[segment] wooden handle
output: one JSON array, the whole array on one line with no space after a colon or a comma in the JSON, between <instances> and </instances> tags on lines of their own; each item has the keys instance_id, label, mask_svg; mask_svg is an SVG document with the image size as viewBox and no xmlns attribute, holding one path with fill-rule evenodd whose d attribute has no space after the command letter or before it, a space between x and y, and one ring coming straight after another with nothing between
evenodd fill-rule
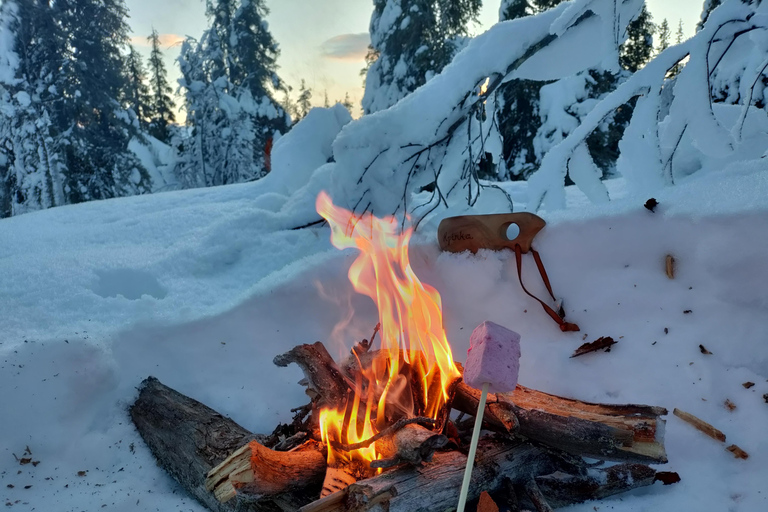
<instances>
[{"instance_id":1,"label":"wooden handle","mask_svg":"<svg viewBox=\"0 0 768 512\"><path fill-rule=\"evenodd\" d=\"M517 213L459 216L442 219L438 229L438 239L440 247L443 251L457 252L470 251L475 254L479 249L501 250L507 248L514 249L515 245L520 245L523 253L529 252L534 236L547 224L543 219L532 213L523 212ZM507 236L507 230L511 224L516 224L520 230L519 235L511 241Z\"/></svg>"}]
</instances>

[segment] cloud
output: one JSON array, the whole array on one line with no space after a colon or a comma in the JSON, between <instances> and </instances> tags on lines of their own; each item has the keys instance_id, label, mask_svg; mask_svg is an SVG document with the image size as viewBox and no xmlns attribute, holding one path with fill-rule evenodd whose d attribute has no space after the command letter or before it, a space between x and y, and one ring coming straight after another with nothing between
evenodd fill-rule
<instances>
[{"instance_id":1,"label":"cloud","mask_svg":"<svg viewBox=\"0 0 768 512\"><path fill-rule=\"evenodd\" d=\"M324 58L336 60L359 61L364 59L367 52L368 45L370 44L370 37L368 33L359 33L355 34L343 34L324 41L320 46L321 54Z\"/></svg>"},{"instance_id":2,"label":"cloud","mask_svg":"<svg viewBox=\"0 0 768 512\"><path fill-rule=\"evenodd\" d=\"M177 34L159 34L159 40L161 48L166 49L181 43L185 40L185 37ZM134 46L143 47L147 47L151 46L150 41L145 37L139 36L131 37L131 42Z\"/></svg>"}]
</instances>

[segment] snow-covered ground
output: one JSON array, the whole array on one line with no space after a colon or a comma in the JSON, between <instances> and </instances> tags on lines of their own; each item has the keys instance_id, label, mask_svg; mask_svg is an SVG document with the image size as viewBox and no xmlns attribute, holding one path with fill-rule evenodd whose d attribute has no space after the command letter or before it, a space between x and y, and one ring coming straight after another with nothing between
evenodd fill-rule
<instances>
[{"instance_id":1,"label":"snow-covered ground","mask_svg":"<svg viewBox=\"0 0 768 512\"><path fill-rule=\"evenodd\" d=\"M150 375L226 414L254 432L267 432L290 417L289 409L305 402L298 368L275 368L272 357L300 343L324 340L338 357L355 341L368 336L377 316L370 299L355 294L345 275L355 252L341 252L330 246L328 227L289 229L312 220L282 213L286 199L268 179L255 183L120 199L52 209L0 221L0 494L10 510L203 510L158 467L125 412L143 378ZM660 203L654 214L641 206L647 198L628 195L621 180L607 182L613 203L593 207L574 187L567 190L569 209L542 215L549 223L536 240L557 294L564 298L569 320L579 323L582 332L565 334L520 290L511 253L449 254L438 251L434 220L422 225L410 252L417 275L442 293L447 333L457 360L464 361L471 329L488 319L522 333L521 383L545 391L586 400L617 403L636 402L683 409L711 422L751 456L738 461L719 444L670 415L667 426L668 469L679 472L683 482L670 487L655 486L596 503L574 506L573 511L759 511L768 509L768 405L762 396L768 392L768 174L764 166L753 163L695 176L656 195ZM611 352L568 358L576 347L603 335L620 340ZM544 297L533 262L524 260L524 280ZM675 255L678 276L672 281L664 273L665 254ZM526 186L523 182L509 187L517 206L525 206ZM732 412L723 405L727 398L737 406ZM344 329L333 329L340 321L350 321ZM40 464L19 464L25 456ZM701 354L700 343L713 354Z\"/></svg>"}]
</instances>

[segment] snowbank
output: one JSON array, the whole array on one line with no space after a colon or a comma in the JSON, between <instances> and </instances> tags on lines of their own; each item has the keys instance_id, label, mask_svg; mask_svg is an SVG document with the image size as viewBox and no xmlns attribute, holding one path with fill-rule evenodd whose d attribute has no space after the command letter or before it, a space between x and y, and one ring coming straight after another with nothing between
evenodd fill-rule
<instances>
[{"instance_id":1,"label":"snowbank","mask_svg":"<svg viewBox=\"0 0 768 512\"><path fill-rule=\"evenodd\" d=\"M156 465L125 413L140 381L150 374L228 415L255 432L267 432L305 400L296 367L280 369L271 364L273 356L299 343L324 340L338 358L352 342L368 336L377 316L370 299L354 294L345 274L356 254L331 249L327 226L293 231L294 217L254 206L266 188L257 183L135 197L57 208L0 221L0 238L14 242L0 246L0 334L0 487L7 502L30 509L189 510L202 511ZM767 311L768 241L768 182L764 171L744 162L719 172L699 173L659 195L656 214L641 207L645 199L625 193L623 180L607 182L609 193L625 199L597 207L571 187L565 196L575 208L543 215L550 223L536 240L557 294L563 298L569 319L580 324L582 333L564 334L518 286L513 256L508 253L440 254L432 225L424 225L411 252L416 274L442 292L447 332L456 359L463 362L472 328L488 319L522 333L521 383L543 390L587 400L644 403L684 409L716 425L751 455L749 461L736 460L717 443L670 416L667 427L668 469L680 472L683 482L670 488L658 486L571 510L585 512L608 506L619 512L650 510L764 510L767 504L768 443L760 426L768 423L768 381ZM588 341L607 334L620 341L611 351L568 359L586 334ZM524 278L534 293L544 296L532 261L524 260ZM667 253L674 254L679 267L675 281L665 277L662 264ZM23 457L27 445L38 465L20 465L13 456ZM527 193L523 182L509 189L522 204ZM722 405L727 397L738 407L731 413ZM333 329L353 311L346 329ZM701 354L699 343L714 354Z\"/></svg>"}]
</instances>

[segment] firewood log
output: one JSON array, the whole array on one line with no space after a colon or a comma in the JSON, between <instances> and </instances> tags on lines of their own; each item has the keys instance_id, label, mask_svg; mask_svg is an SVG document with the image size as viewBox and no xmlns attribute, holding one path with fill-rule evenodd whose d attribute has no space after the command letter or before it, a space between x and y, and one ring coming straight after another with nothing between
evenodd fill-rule
<instances>
[{"instance_id":1,"label":"firewood log","mask_svg":"<svg viewBox=\"0 0 768 512\"><path fill-rule=\"evenodd\" d=\"M267 497L240 496L236 499L221 504L205 485L206 476L211 469L237 450L253 440L264 442L267 437L253 434L230 419L225 417L204 405L162 384L156 378L150 377L141 384L138 400L130 407L130 415L140 434L161 466L193 497L213 512L267 512L294 511L319 496L322 474L317 481L308 481L306 486L283 494Z\"/></svg>"},{"instance_id":2,"label":"firewood log","mask_svg":"<svg viewBox=\"0 0 768 512\"><path fill-rule=\"evenodd\" d=\"M484 428L507 434L518 434L576 455L618 462L667 463L664 445L664 419L659 417L668 413L665 408L643 405L615 405L590 403L549 394L519 385L513 393L496 395L489 393L484 418ZM461 382L457 385L453 408L472 416L476 414L481 392ZM372 359L381 356L381 351L373 351L345 361L340 368L350 379L361 365L365 367L370 366ZM457 367L463 373L463 366L457 363Z\"/></svg>"},{"instance_id":3,"label":"firewood log","mask_svg":"<svg viewBox=\"0 0 768 512\"><path fill-rule=\"evenodd\" d=\"M265 447L256 441L252 441L236 451L206 475L206 489L213 493L218 501L225 503L239 494L259 496L274 496L299 491L322 480L326 470L326 459L317 443L312 441L294 450L286 452L275 451Z\"/></svg>"},{"instance_id":4,"label":"firewood log","mask_svg":"<svg viewBox=\"0 0 768 512\"><path fill-rule=\"evenodd\" d=\"M274 364L281 367L285 367L292 363L296 363L303 371L308 389L308 393L313 399L317 398L319 406L326 405L333 408L342 408L346 401L348 386L339 368L322 343L318 341L313 344L298 345L289 351L274 358Z\"/></svg>"},{"instance_id":5,"label":"firewood log","mask_svg":"<svg viewBox=\"0 0 768 512\"><path fill-rule=\"evenodd\" d=\"M513 413L519 421L519 434L528 438L576 455L604 460L649 463L667 463L663 441L665 420L659 417L667 413L666 409L642 405L614 405L589 403L548 394L519 385L513 393L488 394L486 409L487 421L484 426L492 430L504 433L508 431L508 424L497 419L498 415ZM476 414L481 392L462 383L458 384L453 405L455 409L472 415Z\"/></svg>"},{"instance_id":6,"label":"firewood log","mask_svg":"<svg viewBox=\"0 0 768 512\"><path fill-rule=\"evenodd\" d=\"M585 475L573 475L565 472L571 469L552 456L528 443L501 438L484 438L480 443L470 486L469 501L477 500L481 492L502 493L511 485L540 490L536 497L541 507L566 505L608 496L635 488L651 485L654 481L655 471L647 466L636 464L621 465L606 469L589 469ZM455 451L435 454L432 462L419 466L402 466L369 479L357 481L344 490L302 507L299 512L363 512L367 511L410 512L430 512L456 508L467 456ZM564 489L551 489L552 483L561 480L566 483ZM531 508L530 499L522 503Z\"/></svg>"}]
</instances>

